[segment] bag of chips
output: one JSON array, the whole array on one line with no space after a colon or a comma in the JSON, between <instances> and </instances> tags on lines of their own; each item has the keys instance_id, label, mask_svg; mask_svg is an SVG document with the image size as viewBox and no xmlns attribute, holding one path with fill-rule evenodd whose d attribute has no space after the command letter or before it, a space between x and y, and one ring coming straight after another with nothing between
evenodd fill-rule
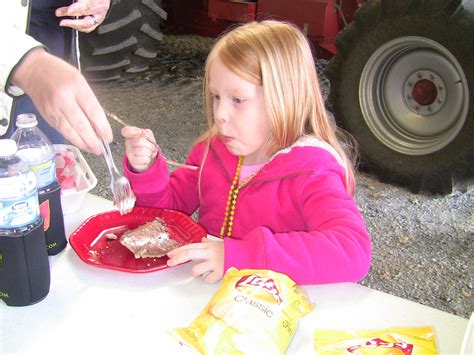
<instances>
[{"instance_id":1,"label":"bag of chips","mask_svg":"<svg viewBox=\"0 0 474 355\"><path fill-rule=\"evenodd\" d=\"M296 331L299 318L309 313L314 307L300 288L287 275L267 270L239 270L232 268L227 271L218 290L198 317L186 328L175 328L171 333L181 344L190 346L203 354L249 354L253 353L280 354L284 353Z\"/></svg>"},{"instance_id":2,"label":"bag of chips","mask_svg":"<svg viewBox=\"0 0 474 355\"><path fill-rule=\"evenodd\" d=\"M436 355L436 349L435 340L432 327L428 327L400 328L392 328L376 330L316 330L314 333L314 347L318 355L326 354L337 355L341 354L376 355Z\"/></svg>"}]
</instances>

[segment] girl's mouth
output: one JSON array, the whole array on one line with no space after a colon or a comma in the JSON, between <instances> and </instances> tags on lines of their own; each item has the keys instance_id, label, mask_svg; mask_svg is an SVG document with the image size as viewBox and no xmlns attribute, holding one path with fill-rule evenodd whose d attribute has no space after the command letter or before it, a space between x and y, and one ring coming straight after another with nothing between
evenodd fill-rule
<instances>
[{"instance_id":1,"label":"girl's mouth","mask_svg":"<svg viewBox=\"0 0 474 355\"><path fill-rule=\"evenodd\" d=\"M224 144L226 144L230 143L233 139L233 138L228 136L222 135L221 136L221 140L222 140Z\"/></svg>"}]
</instances>

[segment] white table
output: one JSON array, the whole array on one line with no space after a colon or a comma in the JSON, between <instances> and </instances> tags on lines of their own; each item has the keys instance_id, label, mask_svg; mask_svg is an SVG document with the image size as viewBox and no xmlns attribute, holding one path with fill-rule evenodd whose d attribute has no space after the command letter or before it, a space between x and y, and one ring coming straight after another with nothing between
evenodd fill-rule
<instances>
[{"instance_id":1,"label":"white table","mask_svg":"<svg viewBox=\"0 0 474 355\"><path fill-rule=\"evenodd\" d=\"M25 307L10 307L0 301L0 354L18 353L53 354L59 353L76 354L112 354L128 352L132 354L175 354L184 352L166 332L171 329L186 326L195 319L217 289L218 284L208 285L190 277L191 263L151 273L133 274L93 267L82 262L69 245L62 253L50 257L51 273L51 288L47 297L37 304ZM305 287L311 300L316 306L315 310L301 320L287 354L306 354L314 352L312 335L315 328L338 329L377 329L382 328L432 325L435 329L439 354L459 354L463 336L469 320L352 283L337 284ZM65 216L67 236L90 215L114 209L111 202L89 194L83 207L78 213Z\"/></svg>"}]
</instances>

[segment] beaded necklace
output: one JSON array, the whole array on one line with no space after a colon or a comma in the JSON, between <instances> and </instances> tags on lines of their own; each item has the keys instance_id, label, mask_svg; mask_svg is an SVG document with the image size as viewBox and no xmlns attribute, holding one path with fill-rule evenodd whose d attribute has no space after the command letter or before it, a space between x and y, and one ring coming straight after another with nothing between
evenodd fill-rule
<instances>
[{"instance_id":1,"label":"beaded necklace","mask_svg":"<svg viewBox=\"0 0 474 355\"><path fill-rule=\"evenodd\" d=\"M250 181L261 169L257 170L246 179L239 185L238 183L240 175L240 172L243 160L241 155L238 160L236 171L230 188L225 210L224 219L220 232L220 238L224 238L225 236L230 237L232 234L233 223L238 194L243 187L247 185ZM227 228L227 233L225 232Z\"/></svg>"}]
</instances>

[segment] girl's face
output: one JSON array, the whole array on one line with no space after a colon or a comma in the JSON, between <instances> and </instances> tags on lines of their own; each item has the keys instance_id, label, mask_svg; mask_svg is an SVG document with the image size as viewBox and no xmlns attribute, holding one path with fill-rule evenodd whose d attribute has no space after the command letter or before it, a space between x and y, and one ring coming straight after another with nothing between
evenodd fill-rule
<instances>
[{"instance_id":1,"label":"girl's face","mask_svg":"<svg viewBox=\"0 0 474 355\"><path fill-rule=\"evenodd\" d=\"M267 161L268 157L264 150L271 133L270 121L265 106L263 88L245 80L230 71L218 57L211 62L210 69L209 89L213 102L213 110L214 120L217 126L222 140L232 154L245 157L244 164L249 165L259 164Z\"/></svg>"}]
</instances>

